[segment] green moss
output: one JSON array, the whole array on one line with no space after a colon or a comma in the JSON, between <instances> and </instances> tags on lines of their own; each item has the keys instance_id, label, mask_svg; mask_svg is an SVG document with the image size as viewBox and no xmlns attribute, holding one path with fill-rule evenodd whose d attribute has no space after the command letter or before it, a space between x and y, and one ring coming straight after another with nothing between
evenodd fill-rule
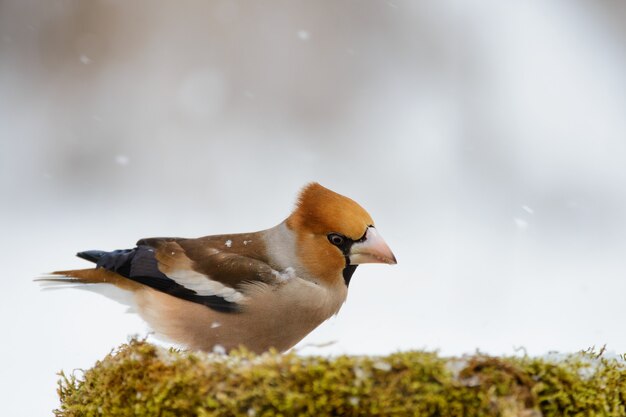
<instances>
[{"instance_id":1,"label":"green moss","mask_svg":"<svg viewBox=\"0 0 626 417\"><path fill-rule=\"evenodd\" d=\"M479 354L460 358L443 358L434 353L417 351L393 354L385 357L357 357L351 356L325 357L270 353L258 356L242 350L225 356L165 350L142 341L130 341L79 376L62 374L59 383L60 409L55 411L57 416L238 416L318 416L331 415L354 416L527 416L626 416L626 363L619 359L608 359L592 352L584 352L553 360L525 357L498 358Z\"/></svg>"}]
</instances>

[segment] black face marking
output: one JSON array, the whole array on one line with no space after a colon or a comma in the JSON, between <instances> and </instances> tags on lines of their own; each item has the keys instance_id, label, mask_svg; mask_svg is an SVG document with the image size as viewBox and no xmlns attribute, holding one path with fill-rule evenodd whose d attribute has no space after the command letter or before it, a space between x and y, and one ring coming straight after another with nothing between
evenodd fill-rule
<instances>
[{"instance_id":1,"label":"black face marking","mask_svg":"<svg viewBox=\"0 0 626 417\"><path fill-rule=\"evenodd\" d=\"M79 252L77 256L96 263L96 268L102 268L119 274L129 279L170 295L189 301L204 305L214 310L229 313L239 312L239 306L235 303L227 301L223 298L215 295L205 296L198 295L195 291L189 289L179 284L162 273L158 268L158 262L155 257L154 248L145 245L141 245L133 249L117 250L109 252L95 251Z\"/></svg>"},{"instance_id":2,"label":"black face marking","mask_svg":"<svg viewBox=\"0 0 626 417\"><path fill-rule=\"evenodd\" d=\"M327 235L329 242L340 249L344 256L348 256L351 248L354 243L362 242L366 240L367 228L362 237L356 240L351 239L341 234L336 232L332 232Z\"/></svg>"},{"instance_id":3,"label":"black face marking","mask_svg":"<svg viewBox=\"0 0 626 417\"><path fill-rule=\"evenodd\" d=\"M345 255L349 253L350 248L354 242L354 241L341 234L333 232L328 234L327 237L330 243L339 248L342 252Z\"/></svg>"},{"instance_id":4,"label":"black face marking","mask_svg":"<svg viewBox=\"0 0 626 417\"><path fill-rule=\"evenodd\" d=\"M327 235L329 242L339 248L344 256L345 261L346 265L343 270L342 273L346 287L348 287L352 276L357 268L357 265L351 265L349 257L351 247L355 243L362 242L366 240L367 228L362 237L356 240L351 239L341 234L334 232Z\"/></svg>"},{"instance_id":5,"label":"black face marking","mask_svg":"<svg viewBox=\"0 0 626 417\"><path fill-rule=\"evenodd\" d=\"M340 247L345 243L346 239L344 236L337 233L330 233L328 236L329 241L334 245L338 247Z\"/></svg>"},{"instance_id":6,"label":"black face marking","mask_svg":"<svg viewBox=\"0 0 626 417\"><path fill-rule=\"evenodd\" d=\"M358 265L350 265L348 259L348 263L342 272L343 276L343 277L346 287L348 287L352 276L354 273Z\"/></svg>"}]
</instances>

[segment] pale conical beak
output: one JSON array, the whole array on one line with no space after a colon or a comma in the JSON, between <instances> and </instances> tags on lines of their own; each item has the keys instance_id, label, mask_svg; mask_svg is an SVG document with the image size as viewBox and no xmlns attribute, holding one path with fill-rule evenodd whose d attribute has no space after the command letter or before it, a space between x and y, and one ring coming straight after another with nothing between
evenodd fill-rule
<instances>
[{"instance_id":1,"label":"pale conical beak","mask_svg":"<svg viewBox=\"0 0 626 417\"><path fill-rule=\"evenodd\" d=\"M350 264L355 265L366 263L377 263L396 264L397 262L395 257L386 243L374 227L368 227L364 239L356 242L351 247L349 256Z\"/></svg>"}]
</instances>

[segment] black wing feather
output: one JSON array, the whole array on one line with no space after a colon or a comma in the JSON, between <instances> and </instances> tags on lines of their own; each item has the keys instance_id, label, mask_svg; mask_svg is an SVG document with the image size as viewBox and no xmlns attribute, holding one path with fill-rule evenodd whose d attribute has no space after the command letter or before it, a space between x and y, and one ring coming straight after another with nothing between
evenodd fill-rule
<instances>
[{"instance_id":1,"label":"black wing feather","mask_svg":"<svg viewBox=\"0 0 626 417\"><path fill-rule=\"evenodd\" d=\"M239 312L238 303L230 302L221 297L216 295L202 296L170 279L158 269L158 262L155 256L153 247L145 245L140 245L133 249L118 250L107 252L95 250L80 252L76 256L96 263L96 268L102 268L119 274L127 278L173 296L189 301L204 305L216 311L230 313Z\"/></svg>"}]
</instances>

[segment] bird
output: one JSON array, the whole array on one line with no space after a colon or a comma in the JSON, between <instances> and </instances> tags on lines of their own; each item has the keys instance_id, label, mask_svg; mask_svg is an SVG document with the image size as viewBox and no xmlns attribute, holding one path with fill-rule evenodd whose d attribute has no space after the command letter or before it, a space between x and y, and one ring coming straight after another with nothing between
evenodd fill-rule
<instances>
[{"instance_id":1,"label":"bird","mask_svg":"<svg viewBox=\"0 0 626 417\"><path fill-rule=\"evenodd\" d=\"M291 348L322 323L339 312L346 299L351 279L358 265L368 263L397 264L396 258L376 228L370 214L353 200L314 182L302 187L292 213L277 226L257 232L215 235L193 238L162 237L141 239L130 249L108 251L90 250L77 253L78 257L96 264L94 268L53 272L50 276L40 280L55 284L68 284L94 290L126 304L145 321L157 336L191 350L228 352L241 347L258 354L272 349L283 352Z\"/></svg>"}]
</instances>

